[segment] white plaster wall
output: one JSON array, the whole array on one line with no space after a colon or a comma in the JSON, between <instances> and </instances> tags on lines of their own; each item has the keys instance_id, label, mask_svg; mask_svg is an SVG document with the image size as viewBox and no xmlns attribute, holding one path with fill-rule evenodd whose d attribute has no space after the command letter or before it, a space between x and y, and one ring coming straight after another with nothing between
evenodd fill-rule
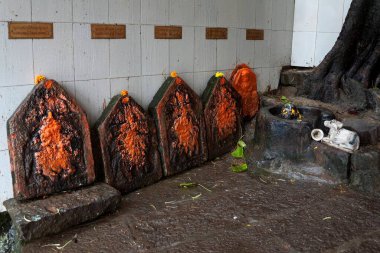
<instances>
[{"instance_id":1,"label":"white plaster wall","mask_svg":"<svg viewBox=\"0 0 380 253\"><path fill-rule=\"evenodd\" d=\"M127 89L134 98L146 108L157 90L171 70L176 70L198 94L202 93L210 77L217 71L224 71L228 76L237 63L245 62L253 67L258 77L258 87L263 92L269 85L272 89L277 87L281 66L290 64L293 24L294 0L98 0L0 0L0 211L4 210L1 202L12 196L11 182L6 134L6 121L25 96L33 87L34 75L43 74L60 82L80 103L87 113L91 124L95 122L112 96L119 93L121 89ZM8 40L7 21L39 21L54 22L54 40ZM127 40L90 40L90 23L118 23L127 25ZM154 25L183 25L183 40L155 40L153 36ZM229 27L228 41L205 40L205 26L217 27ZM245 41L245 28L265 29L265 41Z\"/></svg>"},{"instance_id":2,"label":"white plaster wall","mask_svg":"<svg viewBox=\"0 0 380 253\"><path fill-rule=\"evenodd\" d=\"M292 52L291 62L292 66L309 67L317 66L334 45L339 35L352 0L295 0L294 25Z\"/></svg>"}]
</instances>

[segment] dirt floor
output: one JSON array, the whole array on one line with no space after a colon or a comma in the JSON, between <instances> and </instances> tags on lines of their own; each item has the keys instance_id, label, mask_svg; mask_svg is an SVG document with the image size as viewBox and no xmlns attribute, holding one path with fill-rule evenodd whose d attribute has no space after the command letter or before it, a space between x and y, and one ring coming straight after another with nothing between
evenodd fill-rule
<instances>
[{"instance_id":1,"label":"dirt floor","mask_svg":"<svg viewBox=\"0 0 380 253\"><path fill-rule=\"evenodd\" d=\"M361 194L343 186L320 185L315 183L294 181L287 179L268 177L252 177L249 172L233 173L230 168L233 161L227 155L225 158L167 179L153 185L124 196L120 209L116 213L87 224L74 228L60 234L31 242L23 247L23 252L183 252L363 252L380 252L380 198ZM198 186L188 189L179 188L179 184L184 182L197 182Z\"/></svg>"}]
</instances>

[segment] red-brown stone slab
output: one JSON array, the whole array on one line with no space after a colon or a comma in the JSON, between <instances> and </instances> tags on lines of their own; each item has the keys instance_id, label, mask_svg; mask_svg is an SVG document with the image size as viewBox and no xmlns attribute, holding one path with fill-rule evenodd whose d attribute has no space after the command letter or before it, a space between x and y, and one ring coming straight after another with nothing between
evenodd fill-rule
<instances>
[{"instance_id":1,"label":"red-brown stone slab","mask_svg":"<svg viewBox=\"0 0 380 253\"><path fill-rule=\"evenodd\" d=\"M242 99L242 115L244 119L250 119L254 117L258 111L260 105L259 96L257 90L257 82L255 73L245 64L239 64L232 73L230 79L232 85L235 89L240 95Z\"/></svg>"},{"instance_id":2,"label":"red-brown stone slab","mask_svg":"<svg viewBox=\"0 0 380 253\"><path fill-rule=\"evenodd\" d=\"M153 115L157 125L159 141L159 150L161 154L162 163L165 176L169 176L185 170L199 165L206 161L207 155L206 139L202 109L202 102L196 93L179 77L169 77L157 92L149 106L149 112Z\"/></svg>"},{"instance_id":3,"label":"red-brown stone slab","mask_svg":"<svg viewBox=\"0 0 380 253\"><path fill-rule=\"evenodd\" d=\"M212 76L209 81L202 97L204 108L205 128L206 126L208 153L208 159L212 160L230 151L235 147L242 134L241 117L241 107L240 96L227 80L224 76L220 77Z\"/></svg>"},{"instance_id":4,"label":"red-brown stone slab","mask_svg":"<svg viewBox=\"0 0 380 253\"><path fill-rule=\"evenodd\" d=\"M68 95L60 85L53 80L46 80L35 86L30 93L19 106L7 122L8 143L9 149L14 192L15 198L19 200L30 199L75 188L93 183L95 177L89 127L86 115L73 98Z\"/></svg>"},{"instance_id":5,"label":"red-brown stone slab","mask_svg":"<svg viewBox=\"0 0 380 253\"><path fill-rule=\"evenodd\" d=\"M121 95L118 95L113 98L103 113L96 126L99 142L96 150L100 149L100 153L102 158L102 165L105 178L105 182L125 193L158 181L162 176L161 162L157 146L157 134L153 119L146 113L140 105L125 92Z\"/></svg>"}]
</instances>

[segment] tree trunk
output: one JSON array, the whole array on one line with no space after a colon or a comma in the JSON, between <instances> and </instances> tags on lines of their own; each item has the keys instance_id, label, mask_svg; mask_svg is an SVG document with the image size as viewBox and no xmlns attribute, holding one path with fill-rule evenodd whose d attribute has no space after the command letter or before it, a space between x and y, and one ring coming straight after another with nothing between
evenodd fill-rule
<instances>
[{"instance_id":1,"label":"tree trunk","mask_svg":"<svg viewBox=\"0 0 380 253\"><path fill-rule=\"evenodd\" d=\"M359 110L367 109L369 104L367 92L368 88L380 87L380 0L353 0L342 29L338 38L334 46L321 63L305 81L304 89L300 93L308 96L309 98L331 103L342 102L346 104L350 104L354 107Z\"/></svg>"}]
</instances>

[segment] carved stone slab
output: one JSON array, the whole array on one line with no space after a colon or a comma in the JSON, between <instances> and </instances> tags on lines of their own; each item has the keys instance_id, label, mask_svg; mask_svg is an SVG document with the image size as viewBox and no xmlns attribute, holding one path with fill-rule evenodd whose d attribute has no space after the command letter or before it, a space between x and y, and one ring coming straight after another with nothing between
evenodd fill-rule
<instances>
[{"instance_id":1,"label":"carved stone slab","mask_svg":"<svg viewBox=\"0 0 380 253\"><path fill-rule=\"evenodd\" d=\"M126 94L114 96L96 125L103 164L105 182L124 193L126 193L136 189L158 181L162 176L161 162L157 146L157 135L153 120L134 99Z\"/></svg>"},{"instance_id":2,"label":"carved stone slab","mask_svg":"<svg viewBox=\"0 0 380 253\"><path fill-rule=\"evenodd\" d=\"M185 170L199 165L206 161L207 157L206 137L205 133L203 116L202 111L202 104L200 99L196 93L179 77L169 77L164 83L155 95L149 107L149 111L154 117L158 128L159 146L165 176L169 176Z\"/></svg>"},{"instance_id":3,"label":"carved stone slab","mask_svg":"<svg viewBox=\"0 0 380 253\"><path fill-rule=\"evenodd\" d=\"M202 99L204 107L204 114L207 137L208 155L208 159L212 160L232 150L236 145L242 134L241 119L241 113L240 96L226 79L225 77L217 77L213 76L209 81L205 90L202 95Z\"/></svg>"},{"instance_id":4,"label":"carved stone slab","mask_svg":"<svg viewBox=\"0 0 380 253\"><path fill-rule=\"evenodd\" d=\"M36 85L10 118L7 123L8 141L11 164L11 171L15 198L19 200L29 199L84 186L92 183L95 177L89 127L85 113L69 95L53 80L48 80Z\"/></svg>"},{"instance_id":5,"label":"carved stone slab","mask_svg":"<svg viewBox=\"0 0 380 253\"><path fill-rule=\"evenodd\" d=\"M234 70L231 75L230 82L231 80L232 85L235 89L240 95L242 100L242 115L244 119L250 119L254 117L258 111L260 103L258 94L257 89L257 81L255 73L245 64L239 64Z\"/></svg>"}]
</instances>

